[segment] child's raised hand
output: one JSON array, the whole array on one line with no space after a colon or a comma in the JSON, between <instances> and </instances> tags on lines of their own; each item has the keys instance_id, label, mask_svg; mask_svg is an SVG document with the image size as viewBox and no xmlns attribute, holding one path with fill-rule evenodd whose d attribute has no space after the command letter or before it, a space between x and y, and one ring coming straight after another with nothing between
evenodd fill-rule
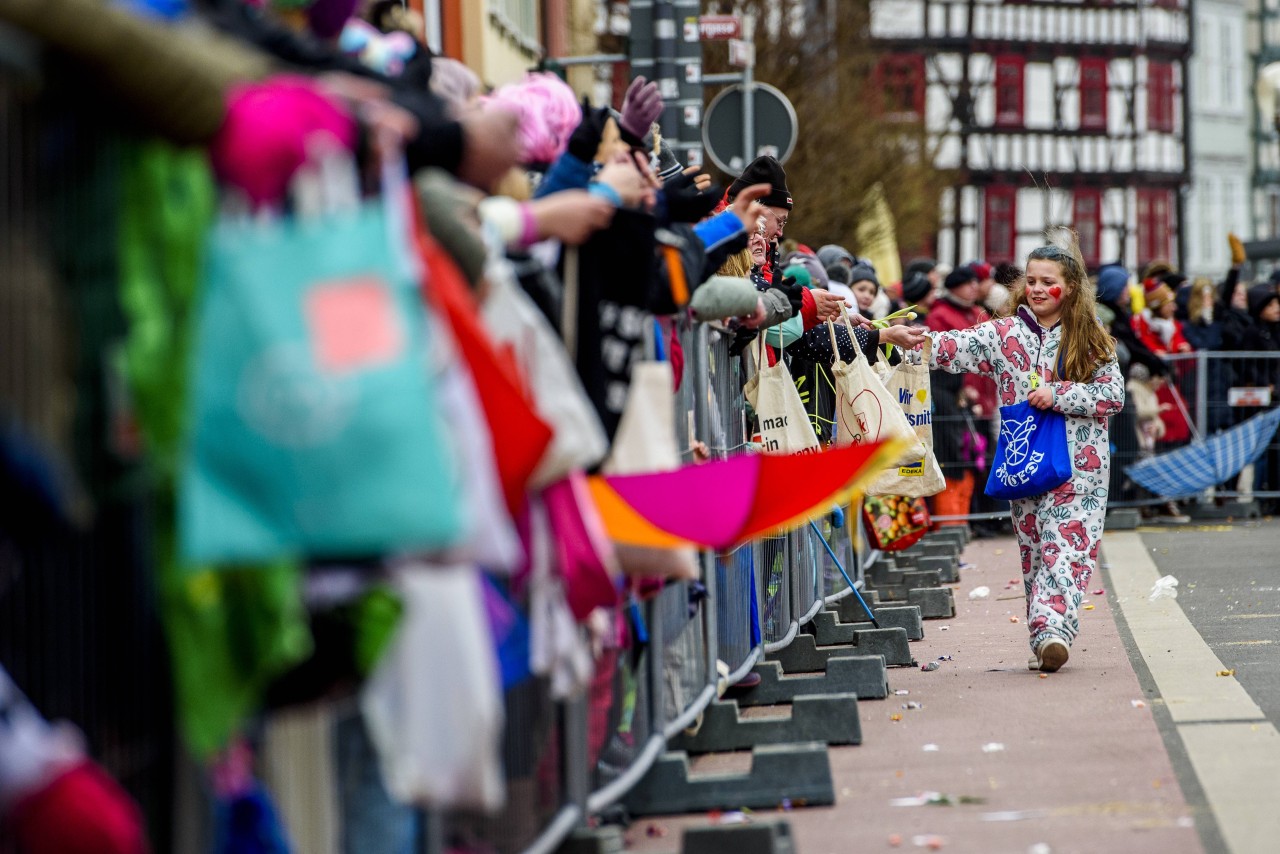
<instances>
[{"instance_id":1,"label":"child's raised hand","mask_svg":"<svg viewBox=\"0 0 1280 854\"><path fill-rule=\"evenodd\" d=\"M1054 394L1051 387L1046 385L1042 385L1029 392L1028 400L1036 409L1046 410L1052 407L1054 400Z\"/></svg>"}]
</instances>

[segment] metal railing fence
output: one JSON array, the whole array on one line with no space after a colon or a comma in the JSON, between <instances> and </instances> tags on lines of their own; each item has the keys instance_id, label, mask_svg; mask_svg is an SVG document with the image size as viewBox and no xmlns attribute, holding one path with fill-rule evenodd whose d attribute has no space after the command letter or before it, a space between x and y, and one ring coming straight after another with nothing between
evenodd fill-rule
<instances>
[{"instance_id":1,"label":"metal railing fence","mask_svg":"<svg viewBox=\"0 0 1280 854\"><path fill-rule=\"evenodd\" d=\"M42 711L71 720L85 731L91 751L137 798L148 820L155 851L186 850L206 831L208 804L198 786L175 786L175 769L182 767L174 726L169 669L156 613L151 496L129 477L141 459L121 458L106 392L119 384L110 374L110 341L122 332L113 259L112 212L118 205L113 145L102 131L73 133L94 114L55 91L30 99L9 72L0 70L0 107L12 131L4 165L10 187L0 206L0 413L33 432L55 457L93 475L84 486L96 501L96 513L75 532L0 529L0 658ZM506 728L502 748L508 796L505 808L489 816L436 810L420 816L421 851L550 852L578 827L624 798L675 735L693 724L723 686L739 682L766 653L789 644L822 606L849 591L826 546L856 582L871 553L860 536L860 513L844 507L842 526L829 511L791 533L763 537L723 554L703 554L701 580L666 583L648 600L632 596L614 616L631 638L621 643L617 634L600 646L592 683L580 697L554 701L546 680L532 678L505 691ZM703 325L681 329L686 367L676 406L676 434L690 461L695 440L705 443L714 458L744 452L751 432L742 387L751 369L728 351L732 337ZM830 419L830 397L816 390L808 401L817 423ZM285 738L272 760L289 765L290 741ZM68 234L76 234L79 254L62 254ZM184 826L191 815L201 816L195 828ZM0 830L0 852L9 850Z\"/></svg>"}]
</instances>

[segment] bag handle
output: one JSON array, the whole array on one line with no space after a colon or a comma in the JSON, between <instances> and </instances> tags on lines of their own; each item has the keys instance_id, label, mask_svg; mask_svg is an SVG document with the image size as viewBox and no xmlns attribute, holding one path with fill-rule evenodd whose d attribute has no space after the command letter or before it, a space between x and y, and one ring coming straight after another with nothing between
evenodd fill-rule
<instances>
[{"instance_id":1,"label":"bag handle","mask_svg":"<svg viewBox=\"0 0 1280 854\"><path fill-rule=\"evenodd\" d=\"M564 250L561 326L561 337L571 360L576 364L577 358L577 329L578 311L579 265L578 247L568 245Z\"/></svg>"},{"instance_id":2,"label":"bag handle","mask_svg":"<svg viewBox=\"0 0 1280 854\"><path fill-rule=\"evenodd\" d=\"M849 336L854 354L854 363L860 359L866 360L869 367L870 362L863 353L861 348L858 344L854 330L849 317L846 304L842 301L840 305L843 323ZM834 333L834 327L832 323L831 335L833 347L838 358L838 349L836 349L836 341Z\"/></svg>"}]
</instances>

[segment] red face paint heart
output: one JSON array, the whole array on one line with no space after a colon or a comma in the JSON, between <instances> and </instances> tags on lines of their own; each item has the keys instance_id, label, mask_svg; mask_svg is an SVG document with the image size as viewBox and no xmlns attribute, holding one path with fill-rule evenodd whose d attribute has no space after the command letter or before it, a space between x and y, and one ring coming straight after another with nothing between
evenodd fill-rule
<instances>
[{"instance_id":1,"label":"red face paint heart","mask_svg":"<svg viewBox=\"0 0 1280 854\"><path fill-rule=\"evenodd\" d=\"M1062 292L1062 288L1059 286L1052 286L1047 289L1049 295L1056 300L1060 299Z\"/></svg>"}]
</instances>

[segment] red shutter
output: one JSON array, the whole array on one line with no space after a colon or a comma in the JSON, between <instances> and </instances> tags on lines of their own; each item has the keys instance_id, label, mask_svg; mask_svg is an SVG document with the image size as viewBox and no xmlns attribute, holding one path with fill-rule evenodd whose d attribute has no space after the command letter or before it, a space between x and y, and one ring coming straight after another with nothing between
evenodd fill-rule
<instances>
[{"instance_id":1,"label":"red shutter","mask_svg":"<svg viewBox=\"0 0 1280 854\"><path fill-rule=\"evenodd\" d=\"M1024 74L1025 58L1017 55L1003 55L995 57L995 124L1000 127L1020 127L1024 125Z\"/></svg>"},{"instance_id":2,"label":"red shutter","mask_svg":"<svg viewBox=\"0 0 1280 854\"><path fill-rule=\"evenodd\" d=\"M1144 264L1157 259L1169 260L1170 256L1173 222L1173 203L1171 191L1160 189L1138 190L1137 197L1137 214L1139 261Z\"/></svg>"},{"instance_id":3,"label":"red shutter","mask_svg":"<svg viewBox=\"0 0 1280 854\"><path fill-rule=\"evenodd\" d=\"M1147 94L1148 102L1148 128L1153 131L1172 132L1174 124L1173 68L1171 64L1149 61Z\"/></svg>"},{"instance_id":4,"label":"red shutter","mask_svg":"<svg viewBox=\"0 0 1280 854\"><path fill-rule=\"evenodd\" d=\"M1013 260L1015 256L1016 220L1016 188L1009 186L993 186L987 188L984 195L984 223L983 256L988 262L995 263Z\"/></svg>"},{"instance_id":5,"label":"red shutter","mask_svg":"<svg viewBox=\"0 0 1280 854\"><path fill-rule=\"evenodd\" d=\"M1093 267L1099 266L1101 253L1101 220L1102 192L1097 189L1077 189L1073 199L1073 225L1078 235L1081 251L1086 265Z\"/></svg>"},{"instance_id":6,"label":"red shutter","mask_svg":"<svg viewBox=\"0 0 1280 854\"><path fill-rule=\"evenodd\" d=\"M1107 126L1108 84L1107 60L1102 58L1085 58L1080 61L1080 129L1085 130L1105 130Z\"/></svg>"},{"instance_id":7,"label":"red shutter","mask_svg":"<svg viewBox=\"0 0 1280 854\"><path fill-rule=\"evenodd\" d=\"M880 97L881 114L923 116L925 95L925 76L924 57L920 55L889 55L881 58L875 69L876 91Z\"/></svg>"}]
</instances>

